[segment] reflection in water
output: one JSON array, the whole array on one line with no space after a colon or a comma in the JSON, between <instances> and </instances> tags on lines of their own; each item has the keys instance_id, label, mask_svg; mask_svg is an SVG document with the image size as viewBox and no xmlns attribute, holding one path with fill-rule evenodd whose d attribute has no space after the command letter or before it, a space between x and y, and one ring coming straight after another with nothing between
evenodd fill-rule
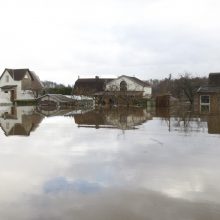
<instances>
[{"instance_id":1,"label":"reflection in water","mask_svg":"<svg viewBox=\"0 0 220 220\"><path fill-rule=\"evenodd\" d=\"M181 108L172 109L166 108L159 108L161 109L157 109L155 117L160 117L162 121L166 122L169 131L178 131L186 133L199 132L205 132L208 130L209 135L210 134L220 134L220 115L204 115L197 114L187 109Z\"/></svg>"},{"instance_id":2,"label":"reflection in water","mask_svg":"<svg viewBox=\"0 0 220 220\"><path fill-rule=\"evenodd\" d=\"M29 136L31 132L35 131L35 130L41 122L43 120L43 116L40 115L35 112L35 107L33 106L23 106L17 107L11 106L7 106L5 107L1 107L0 110L0 125L6 136L16 135Z\"/></svg>"},{"instance_id":3,"label":"reflection in water","mask_svg":"<svg viewBox=\"0 0 220 220\"><path fill-rule=\"evenodd\" d=\"M80 180L72 181L68 180L64 177L57 177L57 178L47 181L44 186L44 191L47 193L51 193L68 192L74 191L82 193L95 193L101 189L101 186L97 183L91 183L85 180Z\"/></svg>"},{"instance_id":4,"label":"reflection in water","mask_svg":"<svg viewBox=\"0 0 220 220\"><path fill-rule=\"evenodd\" d=\"M125 130L135 129L139 126L148 121L153 119L153 117L158 117L167 124L169 132L176 131L187 133L198 132L205 132L208 128L208 133L213 134L220 134L220 115L199 115L185 109L175 109L161 108L156 110L156 112L149 112L143 108L123 108L101 109L92 110L66 109L50 107L42 108L31 106L21 106L17 107L13 106L0 106L0 125L6 136L17 135L29 136L31 132L35 131L35 130L45 117L66 116L73 116L76 124L80 127L97 128L115 128Z\"/></svg>"},{"instance_id":5,"label":"reflection in water","mask_svg":"<svg viewBox=\"0 0 220 220\"><path fill-rule=\"evenodd\" d=\"M26 128L30 128L29 124L41 124L35 132L27 138L22 136L6 137L1 131L0 136L0 219L15 220L70 220L74 219L81 220L101 220L106 219L113 220L144 220L148 219L155 220L210 220L220 220L220 177L219 173L220 135L208 134L208 128L210 133L219 133L219 116L205 117L196 116L189 112L172 112L161 117L155 113L149 113L143 109L118 109L94 111L83 111L73 110L65 115L74 115L75 125L72 117L44 117L42 113L37 113L35 107L20 107L13 109L6 107L1 107L1 126L7 127L4 121L20 119L19 123ZM122 136L119 129L88 129L87 126L129 129ZM40 116L42 120L34 120L26 116L36 115ZM77 129L80 124L87 128ZM182 135L188 133L193 135ZM25 126L25 116L27 121Z\"/></svg>"},{"instance_id":6,"label":"reflection in water","mask_svg":"<svg viewBox=\"0 0 220 220\"><path fill-rule=\"evenodd\" d=\"M209 116L207 120L208 120L208 132L211 134L220 134L220 115L211 115L213 116Z\"/></svg>"},{"instance_id":7,"label":"reflection in water","mask_svg":"<svg viewBox=\"0 0 220 220\"><path fill-rule=\"evenodd\" d=\"M140 125L149 120L152 120L152 117L150 113L145 110L147 109L139 108L113 108L111 109L107 109L95 110L81 114L75 114L74 116L75 122L79 127L83 127L108 128L116 128L124 130L134 129L137 127L136 126Z\"/></svg>"},{"instance_id":8,"label":"reflection in water","mask_svg":"<svg viewBox=\"0 0 220 220\"><path fill-rule=\"evenodd\" d=\"M55 106L53 105L51 106L37 106L36 111L43 115L44 116L49 117L60 116L64 116L64 115L69 113L73 110L70 108L64 108L59 106Z\"/></svg>"}]
</instances>

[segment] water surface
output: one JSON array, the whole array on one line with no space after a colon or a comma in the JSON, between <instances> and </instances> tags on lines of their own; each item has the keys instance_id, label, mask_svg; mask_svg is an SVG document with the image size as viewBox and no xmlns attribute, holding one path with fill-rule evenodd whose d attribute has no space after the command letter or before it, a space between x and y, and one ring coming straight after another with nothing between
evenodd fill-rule
<instances>
[{"instance_id":1,"label":"water surface","mask_svg":"<svg viewBox=\"0 0 220 220\"><path fill-rule=\"evenodd\" d=\"M50 112L40 111L33 107L0 107L0 121L2 130L0 132L0 219L9 220L68 220L72 219L79 220L143 220L199 220L220 219L220 175L219 171L220 163L220 131L219 116L180 115L164 115L142 109L120 109L87 111L63 110Z\"/></svg>"}]
</instances>

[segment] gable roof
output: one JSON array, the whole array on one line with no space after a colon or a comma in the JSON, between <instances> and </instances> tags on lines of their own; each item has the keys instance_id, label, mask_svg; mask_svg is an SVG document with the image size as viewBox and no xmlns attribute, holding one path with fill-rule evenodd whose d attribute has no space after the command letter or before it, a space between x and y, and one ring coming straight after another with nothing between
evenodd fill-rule
<instances>
[{"instance_id":1,"label":"gable roof","mask_svg":"<svg viewBox=\"0 0 220 220\"><path fill-rule=\"evenodd\" d=\"M0 80L6 71L7 71L10 75L15 81L19 81L23 80L24 76L25 78L26 73L28 73L30 75L32 83L31 84L31 88L34 90L39 90L43 89L43 85L39 78L36 74L35 72L31 71L28 69L10 69L6 68L0 78Z\"/></svg>"},{"instance_id":2,"label":"gable roof","mask_svg":"<svg viewBox=\"0 0 220 220\"><path fill-rule=\"evenodd\" d=\"M201 86L197 91L197 93L220 93L220 73L218 72L214 73L210 73L209 76L208 85Z\"/></svg>"},{"instance_id":3,"label":"gable roof","mask_svg":"<svg viewBox=\"0 0 220 220\"><path fill-rule=\"evenodd\" d=\"M32 85L32 89L36 90L40 90L44 88L44 86L42 82L41 82L39 77L37 76L35 72L31 71L29 71L32 78L33 78Z\"/></svg>"},{"instance_id":4,"label":"gable roof","mask_svg":"<svg viewBox=\"0 0 220 220\"><path fill-rule=\"evenodd\" d=\"M216 87L218 86L201 86L197 91L197 93L220 93L220 86Z\"/></svg>"},{"instance_id":5,"label":"gable roof","mask_svg":"<svg viewBox=\"0 0 220 220\"><path fill-rule=\"evenodd\" d=\"M135 77L133 77L125 75L123 75L119 76L118 78L116 78L112 80L117 80L123 77L128 78L129 79L135 83L136 83L144 87L150 87L150 84Z\"/></svg>"},{"instance_id":6,"label":"gable roof","mask_svg":"<svg viewBox=\"0 0 220 220\"><path fill-rule=\"evenodd\" d=\"M139 84L145 87L145 86L149 87L150 85L150 84L135 77L125 76L124 74L124 77L126 77L130 79L138 84Z\"/></svg>"},{"instance_id":7,"label":"gable roof","mask_svg":"<svg viewBox=\"0 0 220 220\"><path fill-rule=\"evenodd\" d=\"M79 79L75 82L74 89L74 94L82 95L83 94L89 94L104 91L105 87L105 84L109 82L114 79L108 78L102 78L97 77L93 78L89 78Z\"/></svg>"},{"instance_id":8,"label":"gable roof","mask_svg":"<svg viewBox=\"0 0 220 220\"><path fill-rule=\"evenodd\" d=\"M8 69L6 68L4 72L7 71L10 75L15 81L19 81L22 80L27 72L30 72L29 69Z\"/></svg>"}]
</instances>

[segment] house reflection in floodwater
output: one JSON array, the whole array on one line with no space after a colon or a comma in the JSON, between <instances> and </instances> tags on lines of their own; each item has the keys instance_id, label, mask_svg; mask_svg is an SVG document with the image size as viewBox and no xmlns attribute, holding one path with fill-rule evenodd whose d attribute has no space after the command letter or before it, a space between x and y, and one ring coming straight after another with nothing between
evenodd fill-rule
<instances>
[{"instance_id":1,"label":"house reflection in floodwater","mask_svg":"<svg viewBox=\"0 0 220 220\"><path fill-rule=\"evenodd\" d=\"M42 115L48 117L59 116L63 116L71 112L72 110L72 108L63 108L59 106L37 106L37 107L36 111Z\"/></svg>"},{"instance_id":2,"label":"house reflection in floodwater","mask_svg":"<svg viewBox=\"0 0 220 220\"><path fill-rule=\"evenodd\" d=\"M34 106L21 106L17 107L13 106L1 106L0 109L0 126L4 132L6 136L18 135L21 136L29 136L31 132L32 132L36 129L43 119L44 117L36 112Z\"/></svg>"},{"instance_id":3,"label":"house reflection in floodwater","mask_svg":"<svg viewBox=\"0 0 220 220\"><path fill-rule=\"evenodd\" d=\"M208 116L208 120L207 118L208 124L208 133L213 134L220 134L220 115L211 115L213 116Z\"/></svg>"},{"instance_id":4,"label":"house reflection in floodwater","mask_svg":"<svg viewBox=\"0 0 220 220\"><path fill-rule=\"evenodd\" d=\"M149 120L152 120L152 115L144 109L142 108L113 108L111 109L105 109L95 110L81 114L75 114L74 117L75 123L78 124L78 127L92 127L97 129L100 128L115 128L124 130L135 129L136 127L137 126L142 124Z\"/></svg>"},{"instance_id":5,"label":"house reflection in floodwater","mask_svg":"<svg viewBox=\"0 0 220 220\"><path fill-rule=\"evenodd\" d=\"M167 124L169 131L177 131L186 133L195 132L206 132L206 131L210 134L220 134L220 113L218 114L200 114L197 112L190 111L187 109L183 109L175 108L177 109L167 108L157 108L155 116L158 117Z\"/></svg>"}]
</instances>

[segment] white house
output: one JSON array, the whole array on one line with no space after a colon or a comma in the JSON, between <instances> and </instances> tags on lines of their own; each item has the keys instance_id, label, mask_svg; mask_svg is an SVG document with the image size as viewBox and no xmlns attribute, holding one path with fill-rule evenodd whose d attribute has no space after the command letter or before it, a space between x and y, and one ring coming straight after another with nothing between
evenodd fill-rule
<instances>
[{"instance_id":1,"label":"white house","mask_svg":"<svg viewBox=\"0 0 220 220\"><path fill-rule=\"evenodd\" d=\"M32 71L28 69L5 69L0 78L0 104L3 103L12 103L16 101L27 100L35 100L38 96L39 92L43 89L43 85L40 80L38 76Z\"/></svg>"},{"instance_id":2,"label":"white house","mask_svg":"<svg viewBox=\"0 0 220 220\"><path fill-rule=\"evenodd\" d=\"M132 77L123 75L106 83L105 90L106 91L120 91L129 93L139 93L143 98L147 98L151 97L152 91L152 90L151 86L147 83L135 77Z\"/></svg>"}]
</instances>

